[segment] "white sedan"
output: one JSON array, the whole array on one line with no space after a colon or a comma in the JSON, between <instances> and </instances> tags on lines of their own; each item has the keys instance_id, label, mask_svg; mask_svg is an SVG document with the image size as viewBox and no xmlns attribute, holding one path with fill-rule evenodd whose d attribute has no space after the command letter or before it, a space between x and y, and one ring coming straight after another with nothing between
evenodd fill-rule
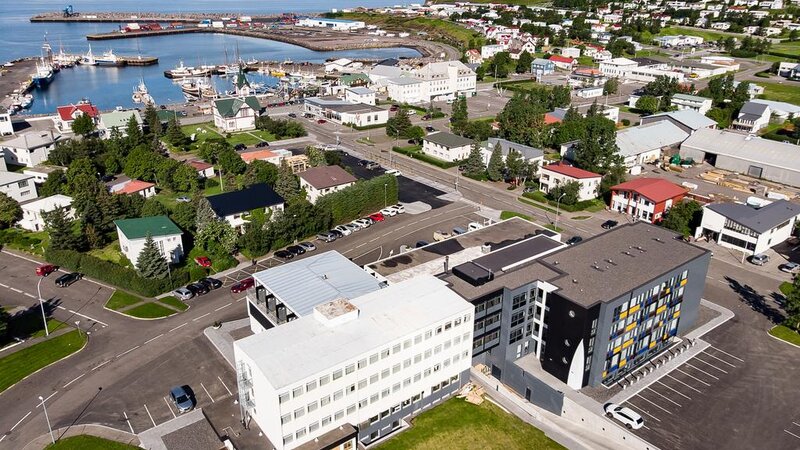
<instances>
[{"instance_id":1,"label":"white sedan","mask_svg":"<svg viewBox=\"0 0 800 450\"><path fill-rule=\"evenodd\" d=\"M604 408L606 414L609 418L613 418L623 423L626 428L631 429L641 429L644 425L643 418L637 413L630 409L613 403L608 403Z\"/></svg>"},{"instance_id":2,"label":"white sedan","mask_svg":"<svg viewBox=\"0 0 800 450\"><path fill-rule=\"evenodd\" d=\"M398 214L397 210L391 207L387 207L380 210L380 213L385 216L394 216Z\"/></svg>"},{"instance_id":3,"label":"white sedan","mask_svg":"<svg viewBox=\"0 0 800 450\"><path fill-rule=\"evenodd\" d=\"M351 234L352 233L351 229L343 225L339 225L333 228L333 229L341 233L345 236L347 236Z\"/></svg>"}]
</instances>

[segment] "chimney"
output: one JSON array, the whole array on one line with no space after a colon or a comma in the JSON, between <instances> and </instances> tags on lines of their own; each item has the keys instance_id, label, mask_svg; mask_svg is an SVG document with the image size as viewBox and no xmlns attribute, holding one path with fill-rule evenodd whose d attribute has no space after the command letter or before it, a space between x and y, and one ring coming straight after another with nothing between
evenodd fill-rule
<instances>
[{"instance_id":1,"label":"chimney","mask_svg":"<svg viewBox=\"0 0 800 450\"><path fill-rule=\"evenodd\" d=\"M448 273L449 271L449 255L446 255L444 261L444 273Z\"/></svg>"}]
</instances>

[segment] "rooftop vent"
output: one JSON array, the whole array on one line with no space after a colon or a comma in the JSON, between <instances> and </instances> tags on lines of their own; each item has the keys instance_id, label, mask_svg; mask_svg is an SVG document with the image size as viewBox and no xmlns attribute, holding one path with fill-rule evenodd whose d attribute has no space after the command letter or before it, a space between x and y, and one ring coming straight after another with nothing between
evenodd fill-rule
<instances>
[{"instance_id":1,"label":"rooftop vent","mask_svg":"<svg viewBox=\"0 0 800 450\"><path fill-rule=\"evenodd\" d=\"M644 253L648 250L645 250L643 247L639 246L634 247L642 253Z\"/></svg>"},{"instance_id":2,"label":"rooftop vent","mask_svg":"<svg viewBox=\"0 0 800 450\"><path fill-rule=\"evenodd\" d=\"M575 284L579 283L578 282L578 280L576 279L572 279L572 282Z\"/></svg>"},{"instance_id":3,"label":"rooftop vent","mask_svg":"<svg viewBox=\"0 0 800 450\"><path fill-rule=\"evenodd\" d=\"M323 324L329 327L332 327L358 318L359 312L358 308L345 298L338 298L332 301L318 305L314 309L314 317Z\"/></svg>"},{"instance_id":4,"label":"rooftop vent","mask_svg":"<svg viewBox=\"0 0 800 450\"><path fill-rule=\"evenodd\" d=\"M481 247L481 251L483 254L487 254L491 252L491 244L487 243L484 243Z\"/></svg>"},{"instance_id":5,"label":"rooftop vent","mask_svg":"<svg viewBox=\"0 0 800 450\"><path fill-rule=\"evenodd\" d=\"M612 259L608 258L607 260L606 258L606 262L607 262L612 265L616 266L618 264L614 263Z\"/></svg>"},{"instance_id":6,"label":"rooftop vent","mask_svg":"<svg viewBox=\"0 0 800 450\"><path fill-rule=\"evenodd\" d=\"M635 257L635 255L634 255L629 251L626 251L622 252L622 254L632 257Z\"/></svg>"}]
</instances>

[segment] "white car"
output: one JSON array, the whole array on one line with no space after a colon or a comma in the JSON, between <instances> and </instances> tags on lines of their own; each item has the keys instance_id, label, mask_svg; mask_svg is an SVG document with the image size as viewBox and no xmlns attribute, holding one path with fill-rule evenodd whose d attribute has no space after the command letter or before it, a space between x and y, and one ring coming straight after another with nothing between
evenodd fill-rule
<instances>
[{"instance_id":1,"label":"white car","mask_svg":"<svg viewBox=\"0 0 800 450\"><path fill-rule=\"evenodd\" d=\"M173 296L178 299L184 301L188 300L194 297L194 293L191 291L183 287L174 290L173 292Z\"/></svg>"},{"instance_id":2,"label":"white car","mask_svg":"<svg viewBox=\"0 0 800 450\"><path fill-rule=\"evenodd\" d=\"M396 204L389 207L392 208L399 214L405 213L405 209L404 205L400 204Z\"/></svg>"},{"instance_id":3,"label":"white car","mask_svg":"<svg viewBox=\"0 0 800 450\"><path fill-rule=\"evenodd\" d=\"M644 425L643 418L637 413L630 409L613 403L609 403L604 407L607 417L615 419L623 423L626 428L631 429L641 429Z\"/></svg>"},{"instance_id":4,"label":"white car","mask_svg":"<svg viewBox=\"0 0 800 450\"><path fill-rule=\"evenodd\" d=\"M380 210L380 213L385 216L394 216L398 214L397 210L391 207L387 207Z\"/></svg>"},{"instance_id":5,"label":"white car","mask_svg":"<svg viewBox=\"0 0 800 450\"><path fill-rule=\"evenodd\" d=\"M398 177L402 175L401 171L400 171L396 169L389 169L385 171L385 174L392 175Z\"/></svg>"},{"instance_id":6,"label":"white car","mask_svg":"<svg viewBox=\"0 0 800 450\"><path fill-rule=\"evenodd\" d=\"M343 224L342 226L347 228L353 232L359 231L363 228L361 226L353 223L346 223L348 224Z\"/></svg>"},{"instance_id":7,"label":"white car","mask_svg":"<svg viewBox=\"0 0 800 450\"><path fill-rule=\"evenodd\" d=\"M360 228L364 229L369 227L372 223L369 219L365 219L361 218L363 219L358 219L352 222L354 224L360 226Z\"/></svg>"},{"instance_id":8,"label":"white car","mask_svg":"<svg viewBox=\"0 0 800 450\"><path fill-rule=\"evenodd\" d=\"M477 230L483 228L483 225L477 222L472 222L468 224L468 230L471 231Z\"/></svg>"},{"instance_id":9,"label":"white car","mask_svg":"<svg viewBox=\"0 0 800 450\"><path fill-rule=\"evenodd\" d=\"M341 233L345 236L351 235L352 231L352 230L344 225L339 225L333 228L333 229Z\"/></svg>"}]
</instances>

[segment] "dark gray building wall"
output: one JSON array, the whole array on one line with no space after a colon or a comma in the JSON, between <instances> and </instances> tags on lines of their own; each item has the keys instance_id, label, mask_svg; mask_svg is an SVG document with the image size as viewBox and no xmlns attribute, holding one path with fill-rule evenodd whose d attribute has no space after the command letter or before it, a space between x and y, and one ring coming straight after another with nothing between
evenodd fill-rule
<instances>
[{"instance_id":1,"label":"dark gray building wall","mask_svg":"<svg viewBox=\"0 0 800 450\"><path fill-rule=\"evenodd\" d=\"M531 374L526 372L520 367L512 363L508 365L503 377L503 383L531 403L552 413L560 416L563 409L564 393L556 389L543 382Z\"/></svg>"},{"instance_id":2,"label":"dark gray building wall","mask_svg":"<svg viewBox=\"0 0 800 450\"><path fill-rule=\"evenodd\" d=\"M585 358L588 351L588 345L590 337L591 324L598 314L599 310L598 306L587 309L559 295L557 291L548 295L548 301L549 311L546 316L546 322L548 326L548 331L545 339L547 344L542 359L542 367L566 384L568 380L570 367L579 343L583 341L584 353L576 357ZM585 384L590 373L584 372L582 379Z\"/></svg>"}]
</instances>

